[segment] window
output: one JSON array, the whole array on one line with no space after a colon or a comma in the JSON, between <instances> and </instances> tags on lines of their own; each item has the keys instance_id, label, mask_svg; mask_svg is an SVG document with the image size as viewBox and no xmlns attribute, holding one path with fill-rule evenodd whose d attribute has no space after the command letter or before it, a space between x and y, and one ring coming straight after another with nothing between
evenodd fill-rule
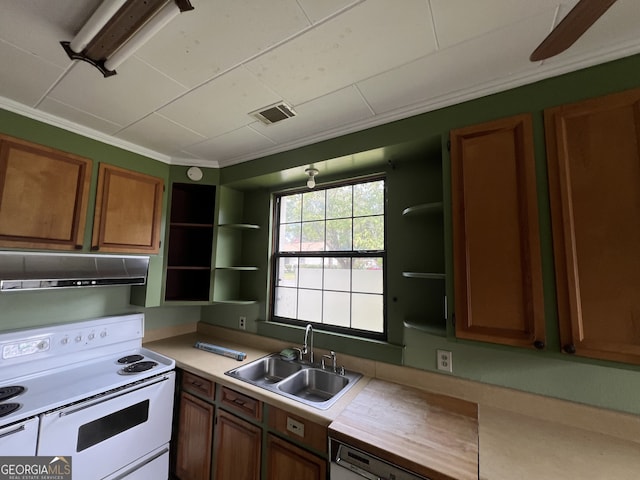
<instances>
[{"instance_id":1,"label":"window","mask_svg":"<svg viewBox=\"0 0 640 480\"><path fill-rule=\"evenodd\" d=\"M277 195L275 207L275 234L273 291L271 309L273 319L298 324L312 323L322 325L322 329L350 333L377 338L386 338L384 283L385 275L385 180L378 178L334 187Z\"/></svg>"}]
</instances>

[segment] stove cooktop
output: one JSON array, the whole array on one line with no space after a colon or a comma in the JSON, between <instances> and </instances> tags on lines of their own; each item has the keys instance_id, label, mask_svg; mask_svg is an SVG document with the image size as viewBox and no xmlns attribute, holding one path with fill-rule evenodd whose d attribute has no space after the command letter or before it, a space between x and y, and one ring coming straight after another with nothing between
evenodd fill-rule
<instances>
[{"instance_id":1,"label":"stove cooktop","mask_svg":"<svg viewBox=\"0 0 640 480\"><path fill-rule=\"evenodd\" d=\"M0 427L145 379L175 369L175 360L141 347L141 340L144 330L142 313L75 323L0 334Z\"/></svg>"}]
</instances>

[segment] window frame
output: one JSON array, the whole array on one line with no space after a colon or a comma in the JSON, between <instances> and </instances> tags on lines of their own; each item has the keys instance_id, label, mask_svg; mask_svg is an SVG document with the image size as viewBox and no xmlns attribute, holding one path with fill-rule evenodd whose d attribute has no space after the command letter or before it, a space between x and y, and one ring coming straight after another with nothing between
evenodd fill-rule
<instances>
[{"instance_id":1,"label":"window frame","mask_svg":"<svg viewBox=\"0 0 640 480\"><path fill-rule=\"evenodd\" d=\"M269 277L270 285L270 290L268 310L268 321L297 326L304 326L310 323L317 330L381 341L387 341L388 335L387 266L387 201L388 187L386 175L382 174L376 174L363 177L352 178L318 185L313 190L303 187L273 193L272 222L271 231L272 237L270 257L271 273ZM275 307L278 267L278 263L281 258L326 258L382 258L382 291L383 325L382 332L378 332L290 318L275 316ZM371 183L376 181L383 181L383 217L384 221L383 234L383 250L357 251L353 250L343 251L313 251L279 252L280 214L281 198L288 196L322 190L327 190L366 183ZM352 211L351 219L355 218ZM327 220L325 212L324 223ZM330 291L323 288L322 291Z\"/></svg>"}]
</instances>

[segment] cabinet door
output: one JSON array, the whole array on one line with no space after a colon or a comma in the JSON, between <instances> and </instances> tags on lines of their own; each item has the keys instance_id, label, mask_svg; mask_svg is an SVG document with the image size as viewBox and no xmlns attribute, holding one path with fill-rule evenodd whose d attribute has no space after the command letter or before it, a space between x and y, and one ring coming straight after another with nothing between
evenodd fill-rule
<instances>
[{"instance_id":1,"label":"cabinet door","mask_svg":"<svg viewBox=\"0 0 640 480\"><path fill-rule=\"evenodd\" d=\"M451 134L452 183L456 335L461 338L472 339L511 345L544 347L544 318L535 172L531 119L529 115L521 115L480 125L453 130Z\"/></svg>"},{"instance_id":2,"label":"cabinet door","mask_svg":"<svg viewBox=\"0 0 640 480\"><path fill-rule=\"evenodd\" d=\"M207 403L187 393L182 392L180 396L179 423L178 428L175 473L180 480L210 480L210 475L213 432L214 406Z\"/></svg>"},{"instance_id":3,"label":"cabinet door","mask_svg":"<svg viewBox=\"0 0 640 480\"><path fill-rule=\"evenodd\" d=\"M640 88L545 111L554 251L561 341L566 352L591 357L640 364L640 256L638 250L640 241Z\"/></svg>"},{"instance_id":4,"label":"cabinet door","mask_svg":"<svg viewBox=\"0 0 640 480\"><path fill-rule=\"evenodd\" d=\"M260 480L261 450L261 428L222 410L218 410L215 432L215 480Z\"/></svg>"},{"instance_id":5,"label":"cabinet door","mask_svg":"<svg viewBox=\"0 0 640 480\"><path fill-rule=\"evenodd\" d=\"M158 254L160 243L160 229L162 210L162 200L164 184L162 179L105 164L100 164L94 221L92 249L107 252L137 253Z\"/></svg>"},{"instance_id":6,"label":"cabinet door","mask_svg":"<svg viewBox=\"0 0 640 480\"><path fill-rule=\"evenodd\" d=\"M17 248L38 248L68 250L82 249L92 166L89 159L10 137L0 135L0 247Z\"/></svg>"},{"instance_id":7,"label":"cabinet door","mask_svg":"<svg viewBox=\"0 0 640 480\"><path fill-rule=\"evenodd\" d=\"M267 480L326 480L326 460L296 446L269 433L267 441Z\"/></svg>"}]
</instances>

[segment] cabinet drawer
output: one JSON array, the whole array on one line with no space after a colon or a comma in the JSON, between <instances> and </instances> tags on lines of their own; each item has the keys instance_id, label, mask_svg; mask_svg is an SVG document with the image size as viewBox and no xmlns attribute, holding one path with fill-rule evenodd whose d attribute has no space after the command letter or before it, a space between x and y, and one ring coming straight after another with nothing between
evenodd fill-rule
<instances>
[{"instance_id":1,"label":"cabinet drawer","mask_svg":"<svg viewBox=\"0 0 640 480\"><path fill-rule=\"evenodd\" d=\"M268 425L272 429L296 441L301 442L314 449L320 452L327 452L328 448L327 432L327 428L311 421L277 408L270 406L269 411Z\"/></svg>"},{"instance_id":2,"label":"cabinet drawer","mask_svg":"<svg viewBox=\"0 0 640 480\"><path fill-rule=\"evenodd\" d=\"M211 381L185 371L183 373L181 386L182 390L190 392L205 398L210 401L214 401L215 384Z\"/></svg>"},{"instance_id":3,"label":"cabinet drawer","mask_svg":"<svg viewBox=\"0 0 640 480\"><path fill-rule=\"evenodd\" d=\"M221 387L221 396L220 401L222 405L242 414L246 415L257 420L262 420L262 405L260 401L235 391L226 387Z\"/></svg>"}]
</instances>

